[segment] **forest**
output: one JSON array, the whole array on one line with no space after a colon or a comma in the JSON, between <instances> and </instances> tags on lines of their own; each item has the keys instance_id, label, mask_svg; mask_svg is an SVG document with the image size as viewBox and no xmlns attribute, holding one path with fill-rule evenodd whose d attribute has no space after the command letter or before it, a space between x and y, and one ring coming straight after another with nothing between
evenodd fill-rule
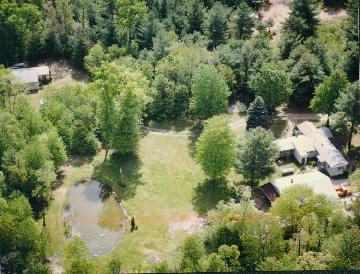
<instances>
[{"instance_id":1,"label":"forest","mask_svg":"<svg viewBox=\"0 0 360 274\"><path fill-rule=\"evenodd\" d=\"M334 201L304 185L290 187L266 210L259 209L255 201L263 185L280 174L275 164L280 154L274 141L280 137L275 128L283 107L289 113L322 114L326 118L319 122L330 128L350 165L348 179L360 193L360 171L358 129L360 125L359 39L359 0L289 0L289 13L277 30L274 18L264 18L264 14L274 1L225 0L0 0L0 273L36 273L211 272L325 270L354 270L360 268L360 196L355 196L351 208L345 208L338 200ZM102 256L90 256L87 242L72 232L62 213L67 206L66 196L74 182L97 180L104 183L101 189L102 198L114 195L117 203L127 209L129 216L124 228L125 234L113 250ZM36 93L42 98L33 104L34 93L14 77L12 65L23 62L28 67L65 62L80 75L72 82L56 86L56 77ZM204 226L189 233L169 233L171 226L189 218L207 219ZM247 107L248 112L230 115L227 110L239 101ZM333 10L342 10L345 15L339 20L331 20ZM236 129L238 121L244 121L244 128ZM330 20L323 20L320 14L330 14Z\"/></svg>"}]
</instances>

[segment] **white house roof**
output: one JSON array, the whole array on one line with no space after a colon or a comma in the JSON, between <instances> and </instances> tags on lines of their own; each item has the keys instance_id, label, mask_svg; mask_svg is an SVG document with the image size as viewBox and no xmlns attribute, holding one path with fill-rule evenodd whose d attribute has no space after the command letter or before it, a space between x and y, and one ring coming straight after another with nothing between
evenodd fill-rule
<instances>
[{"instance_id":1,"label":"white house roof","mask_svg":"<svg viewBox=\"0 0 360 274\"><path fill-rule=\"evenodd\" d=\"M294 137L293 143L294 147L297 151L301 157L305 157L309 154L308 153L315 151L315 148L313 144L314 142L312 138L302 135L300 135L295 138Z\"/></svg>"},{"instance_id":2,"label":"white house roof","mask_svg":"<svg viewBox=\"0 0 360 274\"><path fill-rule=\"evenodd\" d=\"M37 70L34 70L26 68L22 68L20 69L13 69L13 74L18 80L23 82L26 83L37 83L38 81L38 75L36 71Z\"/></svg>"},{"instance_id":3,"label":"white house roof","mask_svg":"<svg viewBox=\"0 0 360 274\"><path fill-rule=\"evenodd\" d=\"M306 121L301 123L297 126L297 127L303 135L307 136L311 136L317 133L318 133L317 129L313 123L308 121Z\"/></svg>"},{"instance_id":4,"label":"white house roof","mask_svg":"<svg viewBox=\"0 0 360 274\"><path fill-rule=\"evenodd\" d=\"M329 139L332 138L333 138L333 136L329 128L327 127L320 127L317 129L320 134Z\"/></svg>"},{"instance_id":5,"label":"white house roof","mask_svg":"<svg viewBox=\"0 0 360 274\"><path fill-rule=\"evenodd\" d=\"M289 138L282 139L278 139L273 142L278 146L279 150L279 151L283 151L292 150L294 149L293 140L297 137L287 137Z\"/></svg>"},{"instance_id":6,"label":"white house roof","mask_svg":"<svg viewBox=\"0 0 360 274\"><path fill-rule=\"evenodd\" d=\"M22 68L14 69L12 70L15 77L19 80L25 83L34 83L38 82L38 77L40 76L49 75L50 73L49 67L47 66L38 66L40 67Z\"/></svg>"},{"instance_id":7,"label":"white house roof","mask_svg":"<svg viewBox=\"0 0 360 274\"><path fill-rule=\"evenodd\" d=\"M327 196L327 197L336 198L338 197L335 189L331 182L330 178L322 173L318 171L311 172L283 177L269 181L274 187L278 194L281 195L284 190L292 186L299 185L306 185L312 188L315 194L323 194Z\"/></svg>"},{"instance_id":8,"label":"white house roof","mask_svg":"<svg viewBox=\"0 0 360 274\"><path fill-rule=\"evenodd\" d=\"M348 165L348 163L339 150L330 142L328 138L334 137L333 136L329 128L325 127L316 128L314 124L308 121L305 121L297 126L301 133L313 140L313 145L317 151L319 155L317 157L320 162L324 162L328 163L331 168L334 168Z\"/></svg>"},{"instance_id":9,"label":"white house roof","mask_svg":"<svg viewBox=\"0 0 360 274\"><path fill-rule=\"evenodd\" d=\"M320 162L327 162L331 168L334 168L348 165L347 161L339 151L328 139L324 138L319 138L314 143L315 147L319 154L317 157Z\"/></svg>"},{"instance_id":10,"label":"white house roof","mask_svg":"<svg viewBox=\"0 0 360 274\"><path fill-rule=\"evenodd\" d=\"M30 69L34 69L38 72L37 73L39 76L48 75L50 74L50 71L48 66L38 66L40 67L35 67Z\"/></svg>"}]
</instances>

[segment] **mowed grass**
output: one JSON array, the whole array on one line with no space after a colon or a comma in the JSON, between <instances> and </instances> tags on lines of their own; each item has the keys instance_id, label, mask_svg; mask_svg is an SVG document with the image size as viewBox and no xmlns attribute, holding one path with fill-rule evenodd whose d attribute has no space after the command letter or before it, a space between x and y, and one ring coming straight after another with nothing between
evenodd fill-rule
<instances>
[{"instance_id":1,"label":"mowed grass","mask_svg":"<svg viewBox=\"0 0 360 274\"><path fill-rule=\"evenodd\" d=\"M193 206L194 195L196 195L195 188L204 181L204 176L200 168L189 155L188 146L188 139L186 135L172 135L152 133L142 139L139 154L139 159L127 159L123 161L115 156L102 166L95 168L94 177L102 182L111 184L116 191L129 216L135 216L135 220L138 230L131 233L129 222L126 228L126 234L116 249L108 255L99 257L95 264L99 274L104 268L108 260L114 256L118 256L121 260L126 271L132 271L139 265L145 265L159 258L171 261L175 253L178 241L169 235L169 225L176 222L183 221L192 216L198 215ZM130 161L135 169L128 167ZM120 167L122 167L122 177L120 173Z\"/></svg>"},{"instance_id":2,"label":"mowed grass","mask_svg":"<svg viewBox=\"0 0 360 274\"><path fill-rule=\"evenodd\" d=\"M116 192L119 200L129 216L135 216L135 220L138 230L130 233L130 222L127 223L125 236L114 250L108 254L93 259L96 273L103 273L109 260L115 256L121 259L124 271L130 271L139 270L138 265L142 266L141 271L149 270L146 266L159 259L167 260L171 265L177 253L177 248L184 233L169 234L169 225L186 220L191 217L205 215L207 211L215 207L220 200L227 200L232 197L233 193L230 187L231 181L223 184L215 184L206 180L201 168L190 155L189 140L187 134L180 132L179 134L169 133L151 133L141 139L138 156L126 156L110 155L104 163L104 150L93 159L80 159L74 160L65 168L63 185L54 192L54 200L49 209L46 219L49 238L49 255L61 258L66 241L64 235L64 227L62 215L62 211L67 199L67 193L70 185L74 182L90 178L98 180L107 185ZM234 175L229 175L229 180L233 180Z\"/></svg>"}]
</instances>

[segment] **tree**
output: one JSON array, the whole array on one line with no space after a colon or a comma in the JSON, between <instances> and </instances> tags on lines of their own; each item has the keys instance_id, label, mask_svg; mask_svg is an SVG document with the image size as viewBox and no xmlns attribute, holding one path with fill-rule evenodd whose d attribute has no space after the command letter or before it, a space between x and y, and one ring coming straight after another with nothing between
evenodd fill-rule
<instances>
[{"instance_id":1,"label":"tree","mask_svg":"<svg viewBox=\"0 0 360 274\"><path fill-rule=\"evenodd\" d=\"M136 152L138 148L138 144L140 139L140 128L139 124L140 122L141 106L139 100L136 95L135 91L130 87L128 87L122 92L120 102L119 109L115 116L115 121L114 128L112 134L111 144L113 148L121 153L127 153Z\"/></svg>"},{"instance_id":2,"label":"tree","mask_svg":"<svg viewBox=\"0 0 360 274\"><path fill-rule=\"evenodd\" d=\"M92 74L94 74L97 68L99 68L101 66L101 62L105 61L107 58L106 54L103 47L100 43L97 43L90 49L88 53L84 58L84 68L89 72Z\"/></svg>"},{"instance_id":3,"label":"tree","mask_svg":"<svg viewBox=\"0 0 360 274\"><path fill-rule=\"evenodd\" d=\"M86 258L88 251L86 244L78 237L75 237L66 245L64 253L64 260L65 270L67 274L88 274L92 273L92 265Z\"/></svg>"},{"instance_id":4,"label":"tree","mask_svg":"<svg viewBox=\"0 0 360 274\"><path fill-rule=\"evenodd\" d=\"M250 86L254 91L257 96L261 96L263 99L270 112L274 112L275 108L284 103L287 103L290 95L292 91L292 84L289 76L285 69L284 69L279 65L275 63L265 63L256 74L251 77L250 82Z\"/></svg>"},{"instance_id":5,"label":"tree","mask_svg":"<svg viewBox=\"0 0 360 274\"><path fill-rule=\"evenodd\" d=\"M250 37L253 32L255 25L254 11L244 2L241 2L235 11L231 19L232 20L231 22L230 29L233 36L238 39L246 39Z\"/></svg>"},{"instance_id":6,"label":"tree","mask_svg":"<svg viewBox=\"0 0 360 274\"><path fill-rule=\"evenodd\" d=\"M289 57L291 50L311 36L315 35L317 24L318 26L318 20L316 16L315 8L312 0L293 0L290 6L290 14L288 18L285 22L282 29L282 39L280 45L280 49L282 58L285 59Z\"/></svg>"},{"instance_id":7,"label":"tree","mask_svg":"<svg viewBox=\"0 0 360 274\"><path fill-rule=\"evenodd\" d=\"M241 245L243 249L241 261L242 265L248 270L254 270L259 263L269 256L277 257L282 254L285 245L280 224L273 217L264 215L258 217L252 218L246 222L242 235L240 237L241 241Z\"/></svg>"},{"instance_id":8,"label":"tree","mask_svg":"<svg viewBox=\"0 0 360 274\"><path fill-rule=\"evenodd\" d=\"M218 250L218 253L221 259L224 263L226 271L228 272L232 272L239 271L240 266L239 259L240 253L237 246L235 245L227 246L229 245L221 245Z\"/></svg>"},{"instance_id":9,"label":"tree","mask_svg":"<svg viewBox=\"0 0 360 274\"><path fill-rule=\"evenodd\" d=\"M0 112L0 159L2 158L6 150L13 149L18 150L24 146L25 140L21 127L20 123L18 122L14 116L7 112Z\"/></svg>"},{"instance_id":10,"label":"tree","mask_svg":"<svg viewBox=\"0 0 360 274\"><path fill-rule=\"evenodd\" d=\"M239 141L237 154L235 160L235 165L238 172L243 175L248 184L254 186L258 184L260 180L266 178L270 174L273 169L273 165L275 160L278 156L278 150L277 146L273 143L274 137L272 133L260 127L253 129L249 130Z\"/></svg>"},{"instance_id":11,"label":"tree","mask_svg":"<svg viewBox=\"0 0 360 274\"><path fill-rule=\"evenodd\" d=\"M289 232L291 236L291 234L299 231L302 226L302 221L304 216L311 212L316 215L320 224L324 224L331 213L331 205L329 200L323 195L314 194L310 186L298 185L289 188L285 190L272 206L271 212L275 217L277 216L284 227L285 232Z\"/></svg>"},{"instance_id":12,"label":"tree","mask_svg":"<svg viewBox=\"0 0 360 274\"><path fill-rule=\"evenodd\" d=\"M345 74L338 70L335 70L328 78L327 77L323 83L316 87L315 91L315 95L311 102L310 106L312 110L317 112L324 113L328 114L327 124L329 127L329 117L335 110L335 103L340 94L348 85L348 81Z\"/></svg>"},{"instance_id":13,"label":"tree","mask_svg":"<svg viewBox=\"0 0 360 274\"><path fill-rule=\"evenodd\" d=\"M317 57L311 53L305 50L299 59L295 57L290 63L290 78L292 82L294 90L290 98L290 102L299 106L308 107L315 91L315 87L319 85L323 80L325 75L323 70Z\"/></svg>"},{"instance_id":14,"label":"tree","mask_svg":"<svg viewBox=\"0 0 360 274\"><path fill-rule=\"evenodd\" d=\"M225 111L228 104L227 100L230 94L229 89L223 76L218 72L214 66L210 65L200 65L196 71L193 78L192 88L192 96L190 104L190 108L193 113L199 117L205 119L221 113Z\"/></svg>"},{"instance_id":15,"label":"tree","mask_svg":"<svg viewBox=\"0 0 360 274\"><path fill-rule=\"evenodd\" d=\"M41 232L38 225L32 217L32 209L27 199L19 193L17 193L10 196L8 200L6 200L2 197L0 197L0 241L1 251L0 255L1 263L1 270L7 273L22 273L27 271L31 266L40 265L45 257L42 248L42 243ZM49 273L49 271L45 271L44 273Z\"/></svg>"},{"instance_id":16,"label":"tree","mask_svg":"<svg viewBox=\"0 0 360 274\"><path fill-rule=\"evenodd\" d=\"M65 164L67 160L68 159L65 145L58 134L55 128L53 128L48 131L47 136L47 146L49 150L50 154L50 158L54 164L54 167L57 169L61 166Z\"/></svg>"},{"instance_id":17,"label":"tree","mask_svg":"<svg viewBox=\"0 0 360 274\"><path fill-rule=\"evenodd\" d=\"M233 164L233 162L235 151L235 137L228 125L228 120L222 116L215 116L207 121L204 130L196 144L196 152L197 150L196 159L201 165L206 175L212 179L217 179L225 177L228 173Z\"/></svg>"},{"instance_id":18,"label":"tree","mask_svg":"<svg viewBox=\"0 0 360 274\"><path fill-rule=\"evenodd\" d=\"M209 47L213 49L215 48L226 40L227 28L228 30L227 24L229 11L230 10L217 1L208 12L205 17L205 20L202 27L206 36L209 40Z\"/></svg>"},{"instance_id":19,"label":"tree","mask_svg":"<svg viewBox=\"0 0 360 274\"><path fill-rule=\"evenodd\" d=\"M259 96L257 96L253 102L250 105L247 112L248 117L247 120L247 124L246 129L248 130L253 128L260 127L267 129L269 128L270 118L269 119L269 114L263 99Z\"/></svg>"},{"instance_id":20,"label":"tree","mask_svg":"<svg viewBox=\"0 0 360 274\"><path fill-rule=\"evenodd\" d=\"M350 129L348 139L348 152L350 153L352 141L352 137L357 127L360 123L360 93L358 83L353 83L340 93L340 95L336 101L335 106L336 110L341 113L346 120L349 125Z\"/></svg>"},{"instance_id":21,"label":"tree","mask_svg":"<svg viewBox=\"0 0 360 274\"><path fill-rule=\"evenodd\" d=\"M218 272L225 272L226 270L225 264L219 255L215 253L211 253L208 257L206 263L206 272L213 272L211 273Z\"/></svg>"},{"instance_id":22,"label":"tree","mask_svg":"<svg viewBox=\"0 0 360 274\"><path fill-rule=\"evenodd\" d=\"M204 16L205 13L203 3L199 0L190 0L192 1L187 1L186 11L187 23L187 30L189 33L200 32L201 30L201 25L203 24Z\"/></svg>"},{"instance_id":23,"label":"tree","mask_svg":"<svg viewBox=\"0 0 360 274\"><path fill-rule=\"evenodd\" d=\"M186 272L197 272L201 271L201 264L200 260L203 259L204 255L204 249L203 244L199 238L194 235L187 235L183 241L181 249L181 253L180 266L181 271Z\"/></svg>"},{"instance_id":24,"label":"tree","mask_svg":"<svg viewBox=\"0 0 360 274\"><path fill-rule=\"evenodd\" d=\"M175 99L175 95L176 89L175 82L170 80L163 75L159 73L155 78L153 82L154 92L153 97L153 101L150 105L150 115L152 119L157 120L166 120L175 117L174 109Z\"/></svg>"},{"instance_id":25,"label":"tree","mask_svg":"<svg viewBox=\"0 0 360 274\"><path fill-rule=\"evenodd\" d=\"M345 70L347 74L350 81L354 81L359 80L359 58L360 39L358 30L360 29L359 22L359 1L355 0L349 0L347 8L347 17L345 23L346 47Z\"/></svg>"}]
</instances>

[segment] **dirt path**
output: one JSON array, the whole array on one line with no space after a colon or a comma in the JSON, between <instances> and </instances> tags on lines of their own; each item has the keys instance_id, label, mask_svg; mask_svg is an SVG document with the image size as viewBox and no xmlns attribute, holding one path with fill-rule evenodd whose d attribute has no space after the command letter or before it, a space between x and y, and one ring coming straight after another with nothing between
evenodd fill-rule
<instances>
[{"instance_id":1,"label":"dirt path","mask_svg":"<svg viewBox=\"0 0 360 274\"><path fill-rule=\"evenodd\" d=\"M289 6L292 0L269 0L270 3L265 5L264 9L261 13L264 21L269 20L267 19L272 19L274 24L272 29L275 33L275 36L273 37L273 41L278 42L280 38L280 34L282 26L286 19L288 18L290 10ZM346 9L334 9L332 10L321 10L318 15L319 20L325 22L339 22L343 20L346 16Z\"/></svg>"}]
</instances>

